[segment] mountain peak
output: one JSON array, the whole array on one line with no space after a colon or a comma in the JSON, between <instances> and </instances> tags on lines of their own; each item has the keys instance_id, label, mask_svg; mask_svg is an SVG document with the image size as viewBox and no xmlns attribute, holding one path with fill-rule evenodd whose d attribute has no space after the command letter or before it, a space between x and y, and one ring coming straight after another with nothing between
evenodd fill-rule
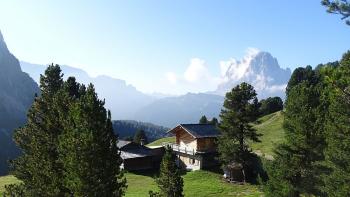
<instances>
[{"instance_id":1,"label":"mountain peak","mask_svg":"<svg viewBox=\"0 0 350 197\"><path fill-rule=\"evenodd\" d=\"M223 70L223 82L217 87L216 93L220 94L224 94L225 92L229 91L235 86L240 83L245 82L249 83L255 87L255 89L258 93L259 98L263 98L271 96L279 96L284 97L284 91L286 84L287 84L291 74L291 71L288 67L287 69L281 68L276 58L272 56L269 52L261 51L255 49L253 50L248 50L247 54L240 60L232 59L228 61L224 61L220 63L221 67Z\"/></svg>"}]
</instances>

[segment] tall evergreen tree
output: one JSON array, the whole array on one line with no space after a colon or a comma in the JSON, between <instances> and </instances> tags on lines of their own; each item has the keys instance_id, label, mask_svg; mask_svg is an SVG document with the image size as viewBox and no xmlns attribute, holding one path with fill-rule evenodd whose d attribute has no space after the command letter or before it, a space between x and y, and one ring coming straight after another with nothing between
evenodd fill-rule
<instances>
[{"instance_id":1,"label":"tall evergreen tree","mask_svg":"<svg viewBox=\"0 0 350 197\"><path fill-rule=\"evenodd\" d=\"M329 92L330 106L328 111L327 120L325 123L325 129L327 145L328 145L325 152L326 160L326 166L330 168L330 173L325 176L324 191L330 196L338 197L345 196L350 196L350 153L350 98L349 94L350 86L350 50L343 57L339 67L330 75L329 82L329 88L325 91Z\"/></svg>"},{"instance_id":2,"label":"tall evergreen tree","mask_svg":"<svg viewBox=\"0 0 350 197\"><path fill-rule=\"evenodd\" d=\"M175 162L176 157L171 148L167 147L161 163L160 170L160 174L158 179L156 179L157 184L160 189L160 193L153 193L151 190L150 195L150 196L173 197L183 197L183 180L180 174L180 172Z\"/></svg>"},{"instance_id":3,"label":"tall evergreen tree","mask_svg":"<svg viewBox=\"0 0 350 197\"><path fill-rule=\"evenodd\" d=\"M120 168L122 161L117 145L117 139L113 132L110 112L107 113L103 101L99 100L91 83L88 88L80 92L87 92L82 95L78 102L75 102L69 110L67 119L65 117L64 132L60 137L59 149L61 156L60 158L64 166L64 184L74 196L120 196L124 195L126 185L126 181Z\"/></svg>"},{"instance_id":4,"label":"tall evergreen tree","mask_svg":"<svg viewBox=\"0 0 350 197\"><path fill-rule=\"evenodd\" d=\"M40 80L41 96L37 97L28 114L28 121L26 125L15 132L15 140L24 154L12 162L13 174L23 182L19 185L7 186L6 195L13 196L102 196L123 196L126 185L125 180L120 169L121 159L116 144L117 140L113 133L110 116L103 107L104 103L98 99L93 87L86 88L76 82L74 78L70 78L65 82L63 81L61 71L58 65L50 65Z\"/></svg>"},{"instance_id":5,"label":"tall evergreen tree","mask_svg":"<svg viewBox=\"0 0 350 197\"><path fill-rule=\"evenodd\" d=\"M218 150L220 154L220 159L223 163L225 165L235 162L242 164L245 172L248 167L248 163L251 151L249 148L248 143L249 140L256 142L260 142L259 138L261 135L256 132L251 123L257 120L259 112L259 105L254 88L250 85L246 83L243 83L238 85L226 94L226 98L224 104L224 110L223 108L220 115L221 121L219 127L222 134L218 140Z\"/></svg>"},{"instance_id":6,"label":"tall evergreen tree","mask_svg":"<svg viewBox=\"0 0 350 197\"><path fill-rule=\"evenodd\" d=\"M148 139L144 130L140 129L138 130L137 130L134 136L133 141L134 142L140 144L141 144L142 140L144 144L147 144L148 143Z\"/></svg>"},{"instance_id":7,"label":"tall evergreen tree","mask_svg":"<svg viewBox=\"0 0 350 197\"><path fill-rule=\"evenodd\" d=\"M207 124L208 122L208 120L206 116L204 115L200 118L199 123L200 124Z\"/></svg>"},{"instance_id":8,"label":"tall evergreen tree","mask_svg":"<svg viewBox=\"0 0 350 197\"><path fill-rule=\"evenodd\" d=\"M289 84L285 109L285 114L284 127L286 134L286 142L277 148L275 159L269 168L269 181L267 185L267 192L269 196L300 196L300 194L321 196L322 194L319 187L321 183L320 175L322 174L322 170L318 164L324 159L323 152L325 146L323 132L323 125L325 113L320 93L322 92L323 85L319 74L307 67L306 69L297 69L293 74ZM299 75L301 73L305 74Z\"/></svg>"},{"instance_id":9,"label":"tall evergreen tree","mask_svg":"<svg viewBox=\"0 0 350 197\"><path fill-rule=\"evenodd\" d=\"M36 98L31 108L28 113L28 120L25 126L15 131L14 140L21 149L24 154L14 161L13 160L12 166L14 170L13 174L19 179L23 181L25 193L30 196L58 196L62 195L67 191L63 184L62 164L59 160L59 154L57 149L58 137L62 132L61 117L65 115L60 113L60 108L69 104L66 102L60 102L57 96L57 92L63 87L63 81L61 71L58 65L50 65L42 76L40 80L41 96Z\"/></svg>"},{"instance_id":10,"label":"tall evergreen tree","mask_svg":"<svg viewBox=\"0 0 350 197\"><path fill-rule=\"evenodd\" d=\"M218 126L219 122L217 118L213 117L211 121L210 120L210 124L212 124L216 126Z\"/></svg>"}]
</instances>

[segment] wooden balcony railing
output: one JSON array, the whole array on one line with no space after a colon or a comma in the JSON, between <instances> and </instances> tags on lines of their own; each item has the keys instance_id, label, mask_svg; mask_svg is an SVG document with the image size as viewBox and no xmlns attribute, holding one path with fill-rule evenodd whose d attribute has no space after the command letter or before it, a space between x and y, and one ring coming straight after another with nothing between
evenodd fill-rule
<instances>
[{"instance_id":1,"label":"wooden balcony railing","mask_svg":"<svg viewBox=\"0 0 350 197\"><path fill-rule=\"evenodd\" d=\"M168 147L167 146L171 147L173 151L181 152L182 153L194 155L196 152L196 150L188 147L181 146L177 144L171 143L162 143L163 148L164 147Z\"/></svg>"}]
</instances>

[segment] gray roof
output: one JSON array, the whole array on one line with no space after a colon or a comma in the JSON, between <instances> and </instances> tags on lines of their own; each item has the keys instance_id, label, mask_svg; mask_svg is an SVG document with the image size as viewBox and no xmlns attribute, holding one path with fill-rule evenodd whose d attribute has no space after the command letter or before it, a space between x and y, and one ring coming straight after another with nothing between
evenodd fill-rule
<instances>
[{"instance_id":1,"label":"gray roof","mask_svg":"<svg viewBox=\"0 0 350 197\"><path fill-rule=\"evenodd\" d=\"M152 150L151 149L143 148L139 148L137 149L132 149L125 151L121 151L121 156L123 160L127 159L136 158L152 156L154 155Z\"/></svg>"},{"instance_id":2,"label":"gray roof","mask_svg":"<svg viewBox=\"0 0 350 197\"><path fill-rule=\"evenodd\" d=\"M118 140L117 147L120 148L121 148L131 143L132 143L132 141Z\"/></svg>"},{"instance_id":3,"label":"gray roof","mask_svg":"<svg viewBox=\"0 0 350 197\"><path fill-rule=\"evenodd\" d=\"M152 149L148 148L148 147L137 144L131 141L119 140L117 144L118 147L121 151L121 156L123 160L125 159L138 158L142 157L153 156L154 155ZM131 146L128 146L129 145Z\"/></svg>"},{"instance_id":4,"label":"gray roof","mask_svg":"<svg viewBox=\"0 0 350 197\"><path fill-rule=\"evenodd\" d=\"M212 124L181 124L168 132L174 132L172 131L179 129L177 128L181 128L185 130L191 135L195 138L204 138L213 137L217 137L221 134L220 133L216 126Z\"/></svg>"}]
</instances>

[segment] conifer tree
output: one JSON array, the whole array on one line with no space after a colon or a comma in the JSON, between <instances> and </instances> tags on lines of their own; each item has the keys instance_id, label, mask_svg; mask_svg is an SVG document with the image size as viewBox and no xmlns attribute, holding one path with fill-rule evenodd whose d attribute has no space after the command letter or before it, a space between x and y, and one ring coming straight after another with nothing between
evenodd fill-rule
<instances>
[{"instance_id":1,"label":"conifer tree","mask_svg":"<svg viewBox=\"0 0 350 197\"><path fill-rule=\"evenodd\" d=\"M63 184L62 173L62 164L59 160L59 154L57 149L58 137L62 131L62 126L60 120L62 115L60 108L69 103L65 102L60 102L56 93L63 87L63 81L61 71L58 65L50 65L46 70L44 75L41 75L40 81L41 95L35 99L34 103L28 113L28 119L27 123L24 127L17 130L14 135L14 139L16 143L22 150L23 154L19 158L12 162L12 166L14 170L13 174L19 179L23 181L24 186L22 188L28 196L56 196L63 195L67 191Z\"/></svg>"},{"instance_id":2,"label":"conifer tree","mask_svg":"<svg viewBox=\"0 0 350 197\"><path fill-rule=\"evenodd\" d=\"M350 25L350 20L348 19L350 16L350 2L347 0L323 0L321 1L322 5L323 5L327 7L327 12L334 14L338 14L341 15L341 19L346 21L346 25Z\"/></svg>"},{"instance_id":3,"label":"conifer tree","mask_svg":"<svg viewBox=\"0 0 350 197\"><path fill-rule=\"evenodd\" d=\"M350 196L350 153L350 98L348 93L350 86L350 50L343 57L339 67L330 75L329 87L326 91L330 93L329 98L331 103L328 111L327 120L325 123L325 128L327 147L325 151L326 161L326 165L331 171L325 177L324 191L330 196Z\"/></svg>"},{"instance_id":4,"label":"conifer tree","mask_svg":"<svg viewBox=\"0 0 350 197\"><path fill-rule=\"evenodd\" d=\"M110 113L104 107L104 102L99 100L92 84L85 90L80 91L85 92L78 101L73 104L69 110L67 118L65 118L64 129L64 133L60 137L60 141L59 148L64 169L64 181L65 185L74 196L120 196L124 195L126 187L126 181L120 168L122 162L117 145L117 139L113 132Z\"/></svg>"},{"instance_id":5,"label":"conifer tree","mask_svg":"<svg viewBox=\"0 0 350 197\"><path fill-rule=\"evenodd\" d=\"M321 98L321 94L323 87L322 80L317 72L310 70L310 66L305 69L298 69L294 72L305 73L301 75L294 73L289 84L285 109L285 114L284 127L286 135L286 142L276 149L276 155L274 160L268 169L270 179L267 185L267 196L288 196L297 197L303 195L314 195L319 196L323 195L319 187L322 183L320 178L323 171L319 164L324 158L323 152L325 145L323 131L323 125L325 114L326 104L324 104Z\"/></svg>"},{"instance_id":6,"label":"conifer tree","mask_svg":"<svg viewBox=\"0 0 350 197\"><path fill-rule=\"evenodd\" d=\"M134 142L138 144L142 144L141 143L142 140L144 144L147 144L148 143L148 139L144 130L140 129L138 130L137 130L134 136L133 141Z\"/></svg>"},{"instance_id":7,"label":"conifer tree","mask_svg":"<svg viewBox=\"0 0 350 197\"><path fill-rule=\"evenodd\" d=\"M110 113L104 108L104 102L99 101L92 85L86 88L78 83L71 76L67 81L63 81L61 71L59 66L50 65L42 76L40 81L41 95L37 97L28 113L28 121L26 125L15 132L15 140L24 154L12 162L13 174L23 182L19 185L7 185L5 194L9 196L104 196L122 196L125 190L126 182L120 169L121 160L119 151L116 145L117 139L113 132Z\"/></svg>"},{"instance_id":8,"label":"conifer tree","mask_svg":"<svg viewBox=\"0 0 350 197\"><path fill-rule=\"evenodd\" d=\"M208 120L206 116L204 115L200 118L199 123L200 124L207 124L208 122Z\"/></svg>"},{"instance_id":9,"label":"conifer tree","mask_svg":"<svg viewBox=\"0 0 350 197\"><path fill-rule=\"evenodd\" d=\"M216 126L218 126L219 122L217 118L213 117L211 121L210 120L210 124L212 124Z\"/></svg>"},{"instance_id":10,"label":"conifer tree","mask_svg":"<svg viewBox=\"0 0 350 197\"><path fill-rule=\"evenodd\" d=\"M150 192L150 196L175 197L183 197L183 180L180 174L180 171L176 165L175 161L176 157L171 148L167 147L161 163L160 169L160 173L159 177L156 181L161 192L157 193Z\"/></svg>"},{"instance_id":11,"label":"conifer tree","mask_svg":"<svg viewBox=\"0 0 350 197\"><path fill-rule=\"evenodd\" d=\"M225 165L235 162L240 163L243 167L243 171L249 168L248 163L251 157L251 150L249 149L248 142L250 140L256 142L260 142L259 138L261 135L256 132L251 123L257 120L259 112L259 105L254 88L249 84L243 83L233 88L231 91L226 94L226 98L224 102L224 107L221 112L220 116L221 120L219 127L222 135L218 138L218 150L220 154L220 159L223 163ZM245 181L246 177L244 177Z\"/></svg>"}]
</instances>

